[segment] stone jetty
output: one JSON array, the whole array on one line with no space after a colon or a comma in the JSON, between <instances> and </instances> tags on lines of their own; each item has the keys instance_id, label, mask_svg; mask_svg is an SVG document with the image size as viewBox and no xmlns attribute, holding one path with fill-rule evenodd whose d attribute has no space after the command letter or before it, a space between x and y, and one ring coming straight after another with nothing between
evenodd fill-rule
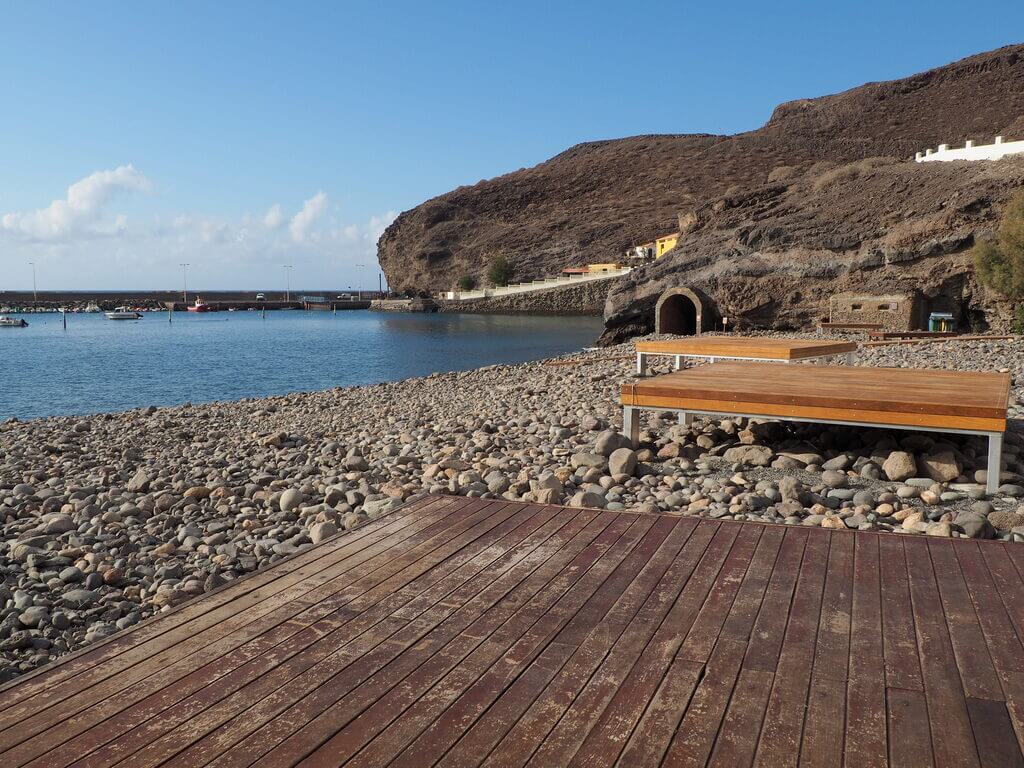
<instances>
[{"instance_id":1,"label":"stone jetty","mask_svg":"<svg viewBox=\"0 0 1024 768\"><path fill-rule=\"evenodd\" d=\"M231 402L138 409L122 413L5 422L0 429L0 679L5 680L375 517L428 492L603 508L922 535L1024 540L1024 433L1011 421L1000 492L984 498L985 445L975 437L725 418L680 425L666 414L650 413L637 451L620 434L619 384L635 375L631 343L537 363L497 366L384 384ZM1021 417L1024 341L1010 340L871 347L859 353L858 364L1010 371L1014 378L1012 416Z\"/></svg>"}]
</instances>

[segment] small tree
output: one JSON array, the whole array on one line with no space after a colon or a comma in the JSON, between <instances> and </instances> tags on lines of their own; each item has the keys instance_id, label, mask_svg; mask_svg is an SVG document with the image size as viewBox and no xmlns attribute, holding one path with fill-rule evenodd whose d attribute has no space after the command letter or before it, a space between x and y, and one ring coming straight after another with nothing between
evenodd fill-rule
<instances>
[{"instance_id":1,"label":"small tree","mask_svg":"<svg viewBox=\"0 0 1024 768\"><path fill-rule=\"evenodd\" d=\"M981 241L975 245L972 254L976 272L980 281L999 293L1016 302L1024 298L1024 191L1019 191L1012 196L1003 213L996 239L992 241Z\"/></svg>"},{"instance_id":2,"label":"small tree","mask_svg":"<svg viewBox=\"0 0 1024 768\"><path fill-rule=\"evenodd\" d=\"M464 291L470 291L477 287L477 281L475 277L471 275L465 275L458 279L458 287Z\"/></svg>"},{"instance_id":3,"label":"small tree","mask_svg":"<svg viewBox=\"0 0 1024 768\"><path fill-rule=\"evenodd\" d=\"M492 259L488 272L488 279L496 286L506 286L514 275L514 268L507 258L499 255Z\"/></svg>"}]
</instances>

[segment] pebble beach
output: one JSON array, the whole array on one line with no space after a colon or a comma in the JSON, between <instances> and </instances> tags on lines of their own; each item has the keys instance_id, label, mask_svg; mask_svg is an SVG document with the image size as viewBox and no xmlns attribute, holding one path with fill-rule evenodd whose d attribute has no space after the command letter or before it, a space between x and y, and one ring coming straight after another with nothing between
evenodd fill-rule
<instances>
[{"instance_id":1,"label":"pebble beach","mask_svg":"<svg viewBox=\"0 0 1024 768\"><path fill-rule=\"evenodd\" d=\"M0 427L0 677L2 682L366 521L429 492L632 511L876 531L897 535L992 538L1024 542L1024 408L1024 341L1015 339L864 347L856 356L857 365L1010 372L1014 382L999 493L984 496L986 442L976 437L730 418L700 419L685 427L673 415L645 412L639 450L621 436L620 384L635 377L633 343L532 363L495 366L376 385L207 404L141 408L121 413L4 422ZM653 369L667 372L667 357Z\"/></svg>"}]
</instances>

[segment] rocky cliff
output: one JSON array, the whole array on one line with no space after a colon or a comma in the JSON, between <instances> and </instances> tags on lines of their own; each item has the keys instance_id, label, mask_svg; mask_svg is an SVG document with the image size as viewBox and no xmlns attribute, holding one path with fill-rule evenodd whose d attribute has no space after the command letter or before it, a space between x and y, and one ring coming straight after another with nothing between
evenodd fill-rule
<instances>
[{"instance_id":1,"label":"rocky cliff","mask_svg":"<svg viewBox=\"0 0 1024 768\"><path fill-rule=\"evenodd\" d=\"M817 312L820 298L801 293L798 311L783 307L800 281L821 270L819 291L861 282L853 274L864 271L884 282L944 275L967 284L964 252L977 232L989 229L1008 190L1021 182L1019 162L916 165L908 161L916 150L967 140L990 141L995 134L1024 139L1024 46L1010 46L893 82L871 83L839 94L781 104L763 128L734 136L689 135L636 137L578 145L540 165L449 192L400 215L379 240L379 258L391 285L401 291L425 292L448 288L463 274L483 275L492 256L507 255L521 279L554 273L566 265L614 259L629 245L681 227L686 232L674 256L635 274L609 297L606 315L612 330L641 323L649 286L694 281L715 288L731 275L743 277L722 301L741 308L750 320L782 325ZM905 257L909 252L940 260L941 266Z\"/></svg>"}]
</instances>

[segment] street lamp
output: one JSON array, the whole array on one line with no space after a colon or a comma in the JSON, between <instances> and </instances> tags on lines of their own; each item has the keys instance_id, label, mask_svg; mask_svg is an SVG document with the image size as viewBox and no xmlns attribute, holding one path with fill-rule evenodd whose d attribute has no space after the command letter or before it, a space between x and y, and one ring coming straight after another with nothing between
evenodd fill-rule
<instances>
[{"instance_id":1,"label":"street lamp","mask_svg":"<svg viewBox=\"0 0 1024 768\"><path fill-rule=\"evenodd\" d=\"M183 303L187 305L187 268L189 265L189 263L181 263L178 265L182 267L183 275Z\"/></svg>"},{"instance_id":2,"label":"street lamp","mask_svg":"<svg viewBox=\"0 0 1024 768\"><path fill-rule=\"evenodd\" d=\"M361 301L361 295L363 280L363 268L366 266L363 264L357 264L355 265L359 270L359 280L357 288L358 300Z\"/></svg>"},{"instance_id":3,"label":"street lamp","mask_svg":"<svg viewBox=\"0 0 1024 768\"><path fill-rule=\"evenodd\" d=\"M34 303L38 303L37 289L36 278L36 264L33 262L29 262L32 268L33 284L33 297Z\"/></svg>"},{"instance_id":4,"label":"street lamp","mask_svg":"<svg viewBox=\"0 0 1024 768\"><path fill-rule=\"evenodd\" d=\"M286 296L285 301L290 303L290 272L292 268L292 265L281 265L285 269L286 275Z\"/></svg>"}]
</instances>

